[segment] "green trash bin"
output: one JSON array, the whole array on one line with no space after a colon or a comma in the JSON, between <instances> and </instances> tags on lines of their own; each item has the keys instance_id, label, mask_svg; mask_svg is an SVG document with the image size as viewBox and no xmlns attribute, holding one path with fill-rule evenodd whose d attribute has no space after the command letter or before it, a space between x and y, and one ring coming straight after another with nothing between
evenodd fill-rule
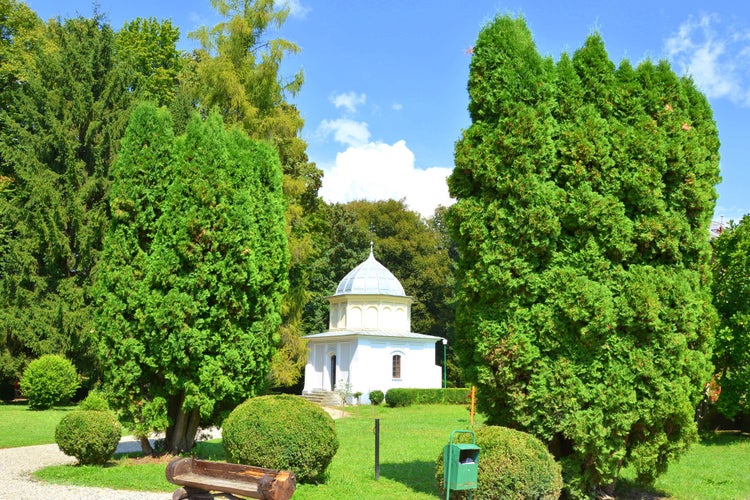
<instances>
[{"instance_id":1,"label":"green trash bin","mask_svg":"<svg viewBox=\"0 0 750 500\"><path fill-rule=\"evenodd\" d=\"M478 466L480 449L476 444L476 437L474 432L469 430L454 430L450 436L449 444L444 447L444 486L446 490L446 500L449 496L451 490L471 490L477 488ZM456 443L453 442L454 434L468 433L472 435L472 444Z\"/></svg>"}]
</instances>

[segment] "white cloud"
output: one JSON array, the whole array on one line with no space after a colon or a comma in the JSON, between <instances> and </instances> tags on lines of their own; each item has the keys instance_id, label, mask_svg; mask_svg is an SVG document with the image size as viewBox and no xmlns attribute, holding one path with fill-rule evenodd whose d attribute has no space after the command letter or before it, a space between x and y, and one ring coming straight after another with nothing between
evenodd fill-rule
<instances>
[{"instance_id":1,"label":"white cloud","mask_svg":"<svg viewBox=\"0 0 750 500\"><path fill-rule=\"evenodd\" d=\"M708 14L696 19L691 17L680 26L676 34L666 40L665 47L668 57L686 73L692 76L699 88L710 98L728 98L732 101L744 106L750 106L750 45L748 33L731 28L720 30L720 20L717 14Z\"/></svg>"},{"instance_id":2,"label":"white cloud","mask_svg":"<svg viewBox=\"0 0 750 500\"><path fill-rule=\"evenodd\" d=\"M395 102L397 103L393 103L391 107L393 111L400 111L403 109L403 105L400 103Z\"/></svg>"},{"instance_id":3,"label":"white cloud","mask_svg":"<svg viewBox=\"0 0 750 500\"><path fill-rule=\"evenodd\" d=\"M345 151L337 154L335 165L323 166L325 173L320 194L328 203L345 202L362 199L373 201L391 199L404 199L408 207L426 217L432 216L438 205L448 206L454 202L449 196L446 179L453 169L444 167L432 167L424 170L415 168L414 155L403 140L392 145L372 142L357 146L351 146Z\"/></svg>"},{"instance_id":4,"label":"white cloud","mask_svg":"<svg viewBox=\"0 0 750 500\"><path fill-rule=\"evenodd\" d=\"M323 120L316 130L316 136L320 138L325 138L331 134L334 136L334 140L347 146L360 146L366 144L370 138L370 134L367 122L359 122L345 118L339 118L332 120Z\"/></svg>"},{"instance_id":5,"label":"white cloud","mask_svg":"<svg viewBox=\"0 0 750 500\"><path fill-rule=\"evenodd\" d=\"M285 6L289 8L289 12L290 16L304 19L311 10L311 8L302 5L300 0L286 0L284 3Z\"/></svg>"},{"instance_id":6,"label":"white cloud","mask_svg":"<svg viewBox=\"0 0 750 500\"><path fill-rule=\"evenodd\" d=\"M365 104L366 100L366 95L363 93L357 94L352 91L346 93L336 94L332 95L329 99L331 103L333 103L336 108L345 108L350 113L354 113L359 105Z\"/></svg>"}]
</instances>

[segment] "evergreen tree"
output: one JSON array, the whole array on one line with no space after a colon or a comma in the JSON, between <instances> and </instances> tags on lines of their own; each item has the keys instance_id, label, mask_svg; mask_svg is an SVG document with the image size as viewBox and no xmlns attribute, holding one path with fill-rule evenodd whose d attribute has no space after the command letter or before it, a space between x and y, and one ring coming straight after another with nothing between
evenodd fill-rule
<instances>
[{"instance_id":1,"label":"evergreen tree","mask_svg":"<svg viewBox=\"0 0 750 500\"><path fill-rule=\"evenodd\" d=\"M5 104L0 111L0 174L12 181L2 197L1 225L10 229L6 251L0 257L3 273L0 290L0 335L12 356L22 364L27 359L49 353L63 354L74 361L82 375L95 376L95 355L91 333L92 312L86 290L90 282L90 273L101 247L101 238L107 222L106 194L108 189L107 172L112 160L129 98L127 91L115 68L114 32L96 15L93 19L80 18L50 21L37 43L15 48L27 51L25 73L4 96Z\"/></svg>"},{"instance_id":2,"label":"evergreen tree","mask_svg":"<svg viewBox=\"0 0 750 500\"><path fill-rule=\"evenodd\" d=\"M109 172L133 102L142 96L166 103L174 89L162 84L178 59L175 45L177 33L168 22L140 21L128 24L120 37L96 11L92 18L54 19L45 25L24 5L5 1L0 12L3 57L0 63L0 122L0 177L8 181L0 196L0 232L6 231L5 248L0 257L0 346L14 362L9 370L17 372L28 359L48 353L61 353L75 362L79 371L93 383L98 377L94 339L92 333L93 310L88 290L110 216L108 206Z\"/></svg>"},{"instance_id":3,"label":"evergreen tree","mask_svg":"<svg viewBox=\"0 0 750 500\"><path fill-rule=\"evenodd\" d=\"M616 69L597 34L571 57L564 55L556 65L538 54L524 20L498 17L481 30L474 50L469 79L471 124L456 146L456 167L448 183L457 202L449 211L448 221L459 250L458 280L457 349L467 377L479 387L479 402L491 422L530 431L545 441L563 462L569 493L591 495L600 487L611 493L622 466L633 464L642 483L650 483L697 436L692 414L710 374L709 354L714 314L708 294L708 230L718 177L718 139L709 106L690 81L678 78L666 63L643 63L635 70L626 62Z\"/></svg>"},{"instance_id":4,"label":"evergreen tree","mask_svg":"<svg viewBox=\"0 0 750 500\"><path fill-rule=\"evenodd\" d=\"M283 324L280 331L281 345L271 371L270 381L272 385L292 385L299 379L306 360L305 344L301 340L304 305L309 301L310 266L317 253L310 237L311 216L318 208L318 191L321 185L322 172L307 157L306 144L299 134L304 123L297 108L287 101L300 91L304 76L300 71L287 80L279 73L284 56L300 51L296 44L280 38L270 38L271 31L282 26L289 14L289 6L280 6L273 0L214 0L212 4L224 19L212 28L204 27L188 35L200 42L201 46L188 60L182 78L183 86L175 107L178 114L184 114L184 108L197 109L204 114L215 108L223 115L225 123L239 126L252 138L271 142L277 149L284 173L284 191L288 204L286 212L287 230L291 252L289 275L290 288L283 305Z\"/></svg>"},{"instance_id":5,"label":"evergreen tree","mask_svg":"<svg viewBox=\"0 0 750 500\"><path fill-rule=\"evenodd\" d=\"M166 431L168 451L190 451L199 425L213 424L241 401L257 393L264 384L277 340L281 299L287 288L288 245L285 231L281 171L276 154L265 144L250 141L241 131L226 131L219 115L211 114L205 123L196 116L187 127L186 134L175 139L168 113L145 104L134 112L114 171L111 204L113 219L105 243L105 251L97 275L97 296L101 297L101 314L98 322L106 384L115 399L114 403L142 438L154 431ZM141 439L144 451L149 452L146 439Z\"/></svg>"}]
</instances>

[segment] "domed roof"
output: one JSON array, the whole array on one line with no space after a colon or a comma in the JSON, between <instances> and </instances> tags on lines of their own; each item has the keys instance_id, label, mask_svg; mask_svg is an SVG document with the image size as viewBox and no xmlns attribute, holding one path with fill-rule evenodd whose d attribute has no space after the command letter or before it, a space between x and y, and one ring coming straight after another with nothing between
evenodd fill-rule
<instances>
[{"instance_id":1,"label":"domed roof","mask_svg":"<svg viewBox=\"0 0 750 500\"><path fill-rule=\"evenodd\" d=\"M364 294L381 295L406 296L404 289L397 278L384 266L374 258L372 244L369 257L346 275L339 284L334 295L335 296L347 294Z\"/></svg>"}]
</instances>

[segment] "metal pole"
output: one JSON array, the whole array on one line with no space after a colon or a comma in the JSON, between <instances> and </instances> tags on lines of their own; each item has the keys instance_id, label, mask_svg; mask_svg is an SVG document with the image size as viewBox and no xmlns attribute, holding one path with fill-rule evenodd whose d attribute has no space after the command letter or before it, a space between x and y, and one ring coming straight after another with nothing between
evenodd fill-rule
<instances>
[{"instance_id":1,"label":"metal pole","mask_svg":"<svg viewBox=\"0 0 750 500\"><path fill-rule=\"evenodd\" d=\"M375 419L375 480L378 480L380 475L379 452L380 425L380 419Z\"/></svg>"},{"instance_id":2,"label":"metal pole","mask_svg":"<svg viewBox=\"0 0 750 500\"><path fill-rule=\"evenodd\" d=\"M445 400L445 392L447 388L447 339L442 339L444 355L443 372L443 400Z\"/></svg>"}]
</instances>

